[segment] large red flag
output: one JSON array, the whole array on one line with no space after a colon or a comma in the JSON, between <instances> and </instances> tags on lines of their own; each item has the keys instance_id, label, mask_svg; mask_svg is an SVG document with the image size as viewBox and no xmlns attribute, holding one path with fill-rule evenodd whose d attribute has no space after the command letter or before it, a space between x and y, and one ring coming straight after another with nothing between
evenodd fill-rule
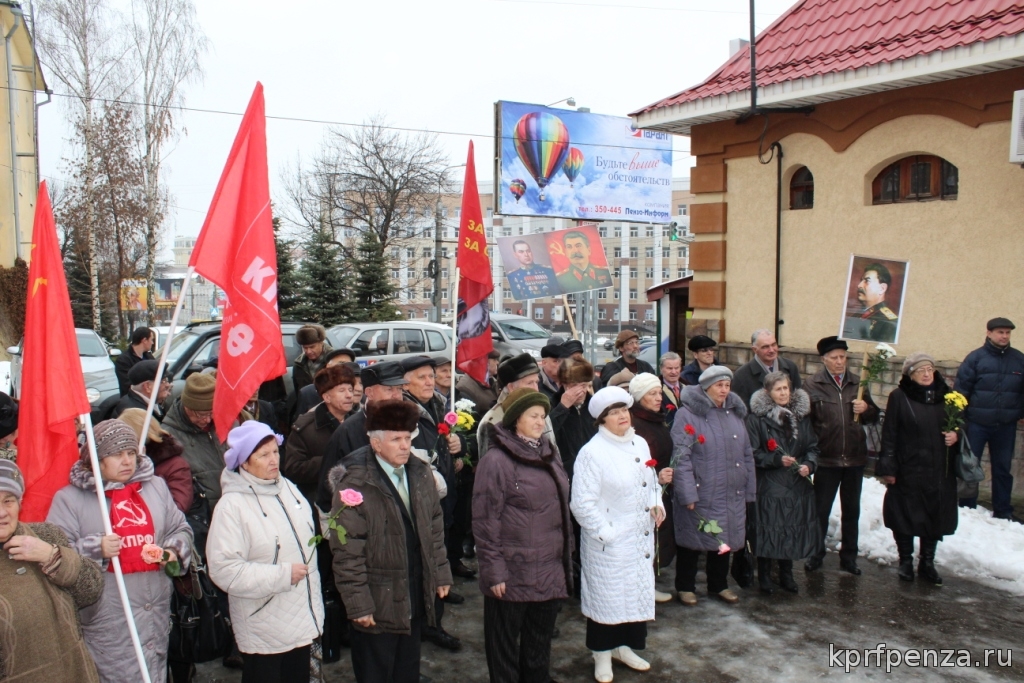
<instances>
[{"instance_id":1,"label":"large red flag","mask_svg":"<svg viewBox=\"0 0 1024 683\"><path fill-rule=\"evenodd\" d=\"M71 467L79 457L75 421L77 417L90 412L85 386L69 297L51 204L45 180L39 187L32 237L22 357L23 361L20 392L18 448L18 464L25 478L25 491L20 514L22 522L45 521L54 493L67 484Z\"/></svg>"},{"instance_id":2,"label":"large red flag","mask_svg":"<svg viewBox=\"0 0 1024 683\"><path fill-rule=\"evenodd\" d=\"M494 289L487 249L487 242L481 210L475 171L473 144L470 140L466 174L465 174L456 264L460 272L457 314L459 319L457 329L457 368L485 385L487 381L487 356L493 349L487 300Z\"/></svg>"},{"instance_id":3,"label":"large red flag","mask_svg":"<svg viewBox=\"0 0 1024 683\"><path fill-rule=\"evenodd\" d=\"M236 137L190 261L197 272L223 289L227 298L223 319L214 406L214 420L218 436L223 441L246 402L265 380L285 374L286 366L277 303L277 264L270 203L263 88L258 82Z\"/></svg>"}]
</instances>

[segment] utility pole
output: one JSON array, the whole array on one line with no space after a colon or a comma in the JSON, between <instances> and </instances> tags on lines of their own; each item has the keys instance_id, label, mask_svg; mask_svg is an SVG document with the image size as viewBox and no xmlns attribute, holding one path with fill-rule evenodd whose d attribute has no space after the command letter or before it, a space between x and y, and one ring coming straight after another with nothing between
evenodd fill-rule
<instances>
[{"instance_id":1,"label":"utility pole","mask_svg":"<svg viewBox=\"0 0 1024 683\"><path fill-rule=\"evenodd\" d=\"M441 190L439 181L438 193L435 208L435 228L433 262L434 266L433 279L434 290L432 300L434 307L434 322L442 324L441 309L442 269L446 267L442 260L442 213Z\"/></svg>"}]
</instances>

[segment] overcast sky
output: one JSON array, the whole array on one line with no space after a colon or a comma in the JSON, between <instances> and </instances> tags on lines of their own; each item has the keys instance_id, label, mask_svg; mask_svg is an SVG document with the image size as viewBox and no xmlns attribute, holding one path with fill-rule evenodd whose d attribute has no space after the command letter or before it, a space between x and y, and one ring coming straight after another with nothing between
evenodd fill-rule
<instances>
[{"instance_id":1,"label":"overcast sky","mask_svg":"<svg viewBox=\"0 0 1024 683\"><path fill-rule=\"evenodd\" d=\"M196 0L199 23L210 41L203 81L187 88L186 107L242 113L258 80L264 84L267 115L357 124L381 113L392 126L450 132L438 137L454 164L464 163L469 139L475 140L478 179L492 178L493 102L503 100L548 104L570 96L596 113L622 115L702 81L727 59L729 39L748 36L748 3L744 0L564 0L434 0L430 2L399 0L296 0L286 3L257 0ZM178 118L185 130L166 162L166 177L173 200L164 243L169 248L175 235L197 235L241 117L186 111ZM276 203L283 202L281 172L315 151L328 129L324 124L273 120L267 121L271 190ZM68 175L63 157L68 136L66 103L55 97L55 103L40 109L41 174L58 180ZM789 0L758 0L757 28L763 30L793 3ZM689 175L688 138L674 139L676 176Z\"/></svg>"}]
</instances>

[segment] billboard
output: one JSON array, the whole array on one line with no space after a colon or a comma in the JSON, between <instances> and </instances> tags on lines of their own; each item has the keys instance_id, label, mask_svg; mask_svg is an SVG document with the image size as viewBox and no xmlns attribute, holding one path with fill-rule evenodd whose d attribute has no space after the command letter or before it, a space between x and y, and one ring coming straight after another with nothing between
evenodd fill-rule
<instances>
[{"instance_id":1,"label":"billboard","mask_svg":"<svg viewBox=\"0 0 1024 683\"><path fill-rule=\"evenodd\" d=\"M155 280L155 290L152 294L156 308L172 308L176 306L177 299L180 294L184 282L183 278L159 278Z\"/></svg>"},{"instance_id":2,"label":"billboard","mask_svg":"<svg viewBox=\"0 0 1024 683\"><path fill-rule=\"evenodd\" d=\"M123 311L138 311L147 310L148 306L147 294L148 290L145 280L121 279L120 298L120 309Z\"/></svg>"},{"instance_id":3,"label":"billboard","mask_svg":"<svg viewBox=\"0 0 1024 683\"><path fill-rule=\"evenodd\" d=\"M891 343L897 343L903 312L909 261L855 255L851 255L847 284L844 292L843 313L840 336L845 339Z\"/></svg>"},{"instance_id":4,"label":"billboard","mask_svg":"<svg viewBox=\"0 0 1024 683\"><path fill-rule=\"evenodd\" d=\"M498 251L514 298L519 301L612 287L613 281L596 225L583 225L571 229L514 237L497 238Z\"/></svg>"},{"instance_id":5,"label":"billboard","mask_svg":"<svg viewBox=\"0 0 1024 683\"><path fill-rule=\"evenodd\" d=\"M496 150L495 193L498 214L571 218L575 219L667 223L671 221L672 141L671 134L635 129L630 118L609 116L503 101L496 104Z\"/></svg>"}]
</instances>

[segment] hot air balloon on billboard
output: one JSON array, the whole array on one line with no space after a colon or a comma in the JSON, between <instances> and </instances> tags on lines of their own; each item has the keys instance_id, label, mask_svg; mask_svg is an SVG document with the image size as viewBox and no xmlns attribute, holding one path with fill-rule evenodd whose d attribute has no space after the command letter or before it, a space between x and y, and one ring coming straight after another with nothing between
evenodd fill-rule
<instances>
[{"instance_id":1,"label":"hot air balloon on billboard","mask_svg":"<svg viewBox=\"0 0 1024 683\"><path fill-rule=\"evenodd\" d=\"M515 198L517 203L526 192L527 187L525 181L517 178L511 181L509 188L511 193Z\"/></svg>"},{"instance_id":2,"label":"hot air balloon on billboard","mask_svg":"<svg viewBox=\"0 0 1024 683\"><path fill-rule=\"evenodd\" d=\"M544 200L544 189L562 167L570 150L569 131L560 118L545 112L532 112L521 117L515 125L513 137L516 150L520 159L541 189L540 200Z\"/></svg>"},{"instance_id":3,"label":"hot air balloon on billboard","mask_svg":"<svg viewBox=\"0 0 1024 683\"><path fill-rule=\"evenodd\" d=\"M573 187L574 181L583 167L585 158L581 150L575 147L571 147L562 168L564 173L570 182L570 187Z\"/></svg>"}]
</instances>

